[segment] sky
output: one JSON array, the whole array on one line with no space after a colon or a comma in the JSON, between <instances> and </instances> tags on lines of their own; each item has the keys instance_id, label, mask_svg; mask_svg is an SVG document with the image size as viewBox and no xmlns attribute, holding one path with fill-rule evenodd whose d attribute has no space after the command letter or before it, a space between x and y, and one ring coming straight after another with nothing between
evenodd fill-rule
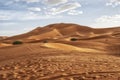
<instances>
[{"instance_id":1,"label":"sky","mask_svg":"<svg viewBox=\"0 0 120 80\"><path fill-rule=\"evenodd\" d=\"M95 28L103 28L120 26L120 0L0 0L0 36L11 36L23 33L31 30L37 27L42 27L49 24L58 23L72 23L89 26Z\"/></svg>"}]
</instances>

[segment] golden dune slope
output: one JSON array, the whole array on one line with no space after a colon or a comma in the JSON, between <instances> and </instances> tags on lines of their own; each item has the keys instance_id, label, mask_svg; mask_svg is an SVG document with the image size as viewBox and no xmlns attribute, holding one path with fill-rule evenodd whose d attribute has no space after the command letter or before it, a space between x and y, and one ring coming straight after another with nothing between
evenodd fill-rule
<instances>
[{"instance_id":1,"label":"golden dune slope","mask_svg":"<svg viewBox=\"0 0 120 80\"><path fill-rule=\"evenodd\" d=\"M76 47L71 45L60 43L45 43L44 46L51 48L59 49L64 50L70 51L74 51L87 52L91 52L96 53L94 52L99 53L104 53L104 52L97 50L93 49L85 48Z\"/></svg>"}]
</instances>

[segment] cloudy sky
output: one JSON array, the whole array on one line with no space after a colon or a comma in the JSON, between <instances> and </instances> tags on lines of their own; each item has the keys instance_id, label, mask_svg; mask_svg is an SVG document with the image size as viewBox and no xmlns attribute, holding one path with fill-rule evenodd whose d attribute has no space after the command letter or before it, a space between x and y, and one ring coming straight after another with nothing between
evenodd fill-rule
<instances>
[{"instance_id":1,"label":"cloudy sky","mask_svg":"<svg viewBox=\"0 0 120 80\"><path fill-rule=\"evenodd\" d=\"M47 25L53 23L77 23L77 24L89 26L97 28L108 27L120 26L120 0L0 0L0 37L1 35L6 36L11 36L13 35L22 33L33 29L39 26L42 26Z\"/></svg>"}]
</instances>

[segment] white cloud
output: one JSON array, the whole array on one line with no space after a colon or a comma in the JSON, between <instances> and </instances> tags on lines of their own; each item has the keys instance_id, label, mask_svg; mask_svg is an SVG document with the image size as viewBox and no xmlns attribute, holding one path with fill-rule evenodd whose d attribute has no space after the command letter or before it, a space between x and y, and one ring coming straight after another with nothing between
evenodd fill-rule
<instances>
[{"instance_id":1,"label":"white cloud","mask_svg":"<svg viewBox=\"0 0 120 80\"><path fill-rule=\"evenodd\" d=\"M105 4L108 6L113 6L114 7L120 5L120 0L109 0L109 2Z\"/></svg>"},{"instance_id":2,"label":"white cloud","mask_svg":"<svg viewBox=\"0 0 120 80\"><path fill-rule=\"evenodd\" d=\"M12 26L18 24L15 22L2 22L4 23L0 23L1 28L3 26Z\"/></svg>"},{"instance_id":3,"label":"white cloud","mask_svg":"<svg viewBox=\"0 0 120 80\"><path fill-rule=\"evenodd\" d=\"M120 14L116 14L118 15L108 16L102 16L99 18L95 20L97 21L93 24L91 25L94 26L103 26L108 27L112 26L110 27L115 26L120 26Z\"/></svg>"},{"instance_id":4,"label":"white cloud","mask_svg":"<svg viewBox=\"0 0 120 80\"><path fill-rule=\"evenodd\" d=\"M51 13L54 15L62 13L68 11L81 7L81 5L79 3L75 2L74 3L70 3L66 4L63 5L58 7L59 8L53 8L51 9Z\"/></svg>"},{"instance_id":5,"label":"white cloud","mask_svg":"<svg viewBox=\"0 0 120 80\"><path fill-rule=\"evenodd\" d=\"M12 20L10 19L14 17L14 14L12 14L12 11L6 11L0 10L0 20Z\"/></svg>"},{"instance_id":6,"label":"white cloud","mask_svg":"<svg viewBox=\"0 0 120 80\"><path fill-rule=\"evenodd\" d=\"M10 5L14 3L14 1L8 1L4 4L6 5Z\"/></svg>"},{"instance_id":7,"label":"white cloud","mask_svg":"<svg viewBox=\"0 0 120 80\"><path fill-rule=\"evenodd\" d=\"M12 19L7 15L1 15L0 13L0 20L7 20Z\"/></svg>"},{"instance_id":8,"label":"white cloud","mask_svg":"<svg viewBox=\"0 0 120 80\"><path fill-rule=\"evenodd\" d=\"M8 11L1 10L0 13L0 20L11 20L9 21L14 20L36 20L43 19L56 18L61 18L61 16L57 16L47 15L42 15L38 13L28 11L24 12Z\"/></svg>"},{"instance_id":9,"label":"white cloud","mask_svg":"<svg viewBox=\"0 0 120 80\"><path fill-rule=\"evenodd\" d=\"M41 0L23 0L29 3L39 2Z\"/></svg>"},{"instance_id":10,"label":"white cloud","mask_svg":"<svg viewBox=\"0 0 120 80\"><path fill-rule=\"evenodd\" d=\"M115 15L111 16L103 16L97 19L97 22L120 22L120 15Z\"/></svg>"},{"instance_id":11,"label":"white cloud","mask_svg":"<svg viewBox=\"0 0 120 80\"><path fill-rule=\"evenodd\" d=\"M31 7L27 9L31 11L36 11L37 12L41 11L41 8L37 7Z\"/></svg>"},{"instance_id":12,"label":"white cloud","mask_svg":"<svg viewBox=\"0 0 120 80\"><path fill-rule=\"evenodd\" d=\"M27 3L33 3L40 2L40 0L15 0L16 2L25 1Z\"/></svg>"},{"instance_id":13,"label":"white cloud","mask_svg":"<svg viewBox=\"0 0 120 80\"><path fill-rule=\"evenodd\" d=\"M18 31L12 30L0 30L0 35L3 36L9 36L14 35L18 33Z\"/></svg>"},{"instance_id":14,"label":"white cloud","mask_svg":"<svg viewBox=\"0 0 120 80\"><path fill-rule=\"evenodd\" d=\"M50 5L57 5L68 2L68 0L45 0L45 2L43 3Z\"/></svg>"},{"instance_id":15,"label":"white cloud","mask_svg":"<svg viewBox=\"0 0 120 80\"><path fill-rule=\"evenodd\" d=\"M57 16L45 15L41 15L33 12L29 12L23 15L20 15L22 16L18 18L21 20L35 20L44 19L57 18L61 18L61 16ZM21 17L22 17L22 18L21 19Z\"/></svg>"},{"instance_id":16,"label":"white cloud","mask_svg":"<svg viewBox=\"0 0 120 80\"><path fill-rule=\"evenodd\" d=\"M67 13L70 15L76 15L83 14L83 11L73 10L71 10Z\"/></svg>"},{"instance_id":17,"label":"white cloud","mask_svg":"<svg viewBox=\"0 0 120 80\"><path fill-rule=\"evenodd\" d=\"M20 16L23 17L19 20L32 20L45 19L51 18L51 16L48 16L44 15L44 16L37 14L33 12L29 12L23 15Z\"/></svg>"}]
</instances>

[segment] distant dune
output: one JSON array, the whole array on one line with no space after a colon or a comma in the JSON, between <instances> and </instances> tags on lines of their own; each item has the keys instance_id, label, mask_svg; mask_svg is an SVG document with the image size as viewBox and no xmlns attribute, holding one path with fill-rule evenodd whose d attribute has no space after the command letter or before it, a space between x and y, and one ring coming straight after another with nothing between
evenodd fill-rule
<instances>
[{"instance_id":1,"label":"distant dune","mask_svg":"<svg viewBox=\"0 0 120 80\"><path fill-rule=\"evenodd\" d=\"M106 28L101 28L97 29L88 27L89 26L84 26L76 24L66 23L60 23L56 24L51 24L43 27L39 27L29 32L23 34L10 37L0 37L0 80L117 80L120 76L120 27Z\"/></svg>"},{"instance_id":2,"label":"distant dune","mask_svg":"<svg viewBox=\"0 0 120 80\"><path fill-rule=\"evenodd\" d=\"M0 40L6 39L8 37L6 36L0 36Z\"/></svg>"}]
</instances>

